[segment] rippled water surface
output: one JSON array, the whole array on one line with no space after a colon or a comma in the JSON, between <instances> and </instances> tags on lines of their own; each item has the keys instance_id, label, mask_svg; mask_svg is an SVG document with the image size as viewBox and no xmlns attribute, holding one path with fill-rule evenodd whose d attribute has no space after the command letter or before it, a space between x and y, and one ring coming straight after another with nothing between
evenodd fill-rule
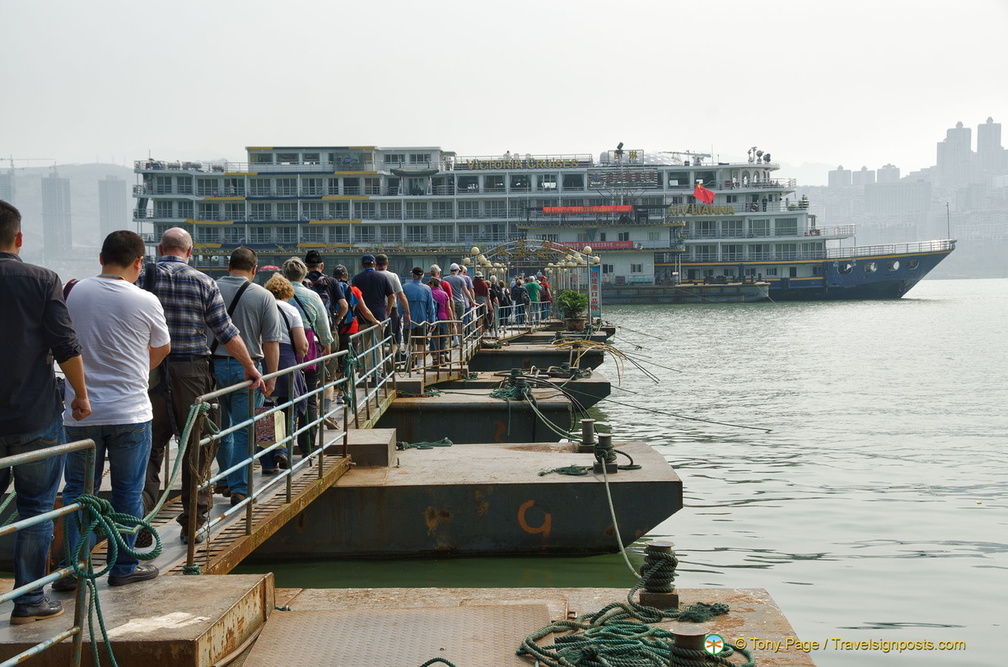
<instances>
[{"instance_id":1,"label":"rippled water surface","mask_svg":"<svg viewBox=\"0 0 1008 667\"><path fill-rule=\"evenodd\" d=\"M1008 280L928 281L900 301L605 308L605 318L620 327L612 343L661 379L656 385L634 366L607 361L602 369L618 386L597 416L609 421L617 439L644 439L662 452L684 480L685 507L651 534L673 538L682 561L677 586L765 587L804 640L965 640L967 651L890 653L819 650L814 657L818 665L1002 665L1008 648L1001 640L1008 619L1008 334ZM631 586L619 556L580 559L473 559L395 563L327 563L275 567L280 586Z\"/></svg>"}]
</instances>

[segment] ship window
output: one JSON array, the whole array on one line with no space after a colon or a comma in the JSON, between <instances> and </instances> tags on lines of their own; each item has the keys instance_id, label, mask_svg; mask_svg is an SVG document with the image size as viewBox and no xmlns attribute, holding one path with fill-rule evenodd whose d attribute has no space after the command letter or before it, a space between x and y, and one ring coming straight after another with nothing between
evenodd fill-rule
<instances>
[{"instance_id":1,"label":"ship window","mask_svg":"<svg viewBox=\"0 0 1008 667\"><path fill-rule=\"evenodd\" d=\"M383 156L384 164L397 164L405 162L405 154L398 154L388 153Z\"/></svg>"},{"instance_id":2,"label":"ship window","mask_svg":"<svg viewBox=\"0 0 1008 667\"><path fill-rule=\"evenodd\" d=\"M511 190L516 191L529 191L529 177L526 175L511 175Z\"/></svg>"},{"instance_id":3,"label":"ship window","mask_svg":"<svg viewBox=\"0 0 1008 667\"><path fill-rule=\"evenodd\" d=\"M327 202L326 205L327 214L328 218L336 220L344 220L349 219L350 213L350 202L345 201L343 202Z\"/></svg>"},{"instance_id":4,"label":"ship window","mask_svg":"<svg viewBox=\"0 0 1008 667\"><path fill-rule=\"evenodd\" d=\"M303 160L304 164L311 164L315 165L320 164L320 153L316 152L310 153L304 153Z\"/></svg>"},{"instance_id":5,"label":"ship window","mask_svg":"<svg viewBox=\"0 0 1008 667\"><path fill-rule=\"evenodd\" d=\"M557 188L556 175L554 174L546 174L537 176L539 190L554 190Z\"/></svg>"},{"instance_id":6,"label":"ship window","mask_svg":"<svg viewBox=\"0 0 1008 667\"><path fill-rule=\"evenodd\" d=\"M888 263L888 270L893 271L897 271L900 267L900 263L898 260L894 260Z\"/></svg>"},{"instance_id":7,"label":"ship window","mask_svg":"<svg viewBox=\"0 0 1008 667\"><path fill-rule=\"evenodd\" d=\"M298 192L297 187L297 178L276 178L276 194L279 196L297 196Z\"/></svg>"},{"instance_id":8,"label":"ship window","mask_svg":"<svg viewBox=\"0 0 1008 667\"><path fill-rule=\"evenodd\" d=\"M278 153L276 156L276 163L281 164L293 165L299 163L298 154L296 153Z\"/></svg>"},{"instance_id":9,"label":"ship window","mask_svg":"<svg viewBox=\"0 0 1008 667\"><path fill-rule=\"evenodd\" d=\"M852 272L853 267L850 262L845 262L838 265L837 269L839 274L848 274Z\"/></svg>"},{"instance_id":10,"label":"ship window","mask_svg":"<svg viewBox=\"0 0 1008 667\"><path fill-rule=\"evenodd\" d=\"M910 270L916 270L919 266L919 261L915 259L914 260L910 260L908 263L908 267L906 267Z\"/></svg>"},{"instance_id":11,"label":"ship window","mask_svg":"<svg viewBox=\"0 0 1008 667\"><path fill-rule=\"evenodd\" d=\"M450 242L454 241L453 227L450 225L432 225L433 241L436 242Z\"/></svg>"},{"instance_id":12,"label":"ship window","mask_svg":"<svg viewBox=\"0 0 1008 667\"><path fill-rule=\"evenodd\" d=\"M630 266L630 272L633 273L643 273L643 264L633 264L633 262Z\"/></svg>"},{"instance_id":13,"label":"ship window","mask_svg":"<svg viewBox=\"0 0 1008 667\"><path fill-rule=\"evenodd\" d=\"M257 243L261 244L270 242L272 229L270 226L258 225L251 228L251 243Z\"/></svg>"},{"instance_id":14,"label":"ship window","mask_svg":"<svg viewBox=\"0 0 1008 667\"><path fill-rule=\"evenodd\" d=\"M865 264L864 271L867 273L873 273L877 271L877 262L869 262Z\"/></svg>"},{"instance_id":15,"label":"ship window","mask_svg":"<svg viewBox=\"0 0 1008 667\"><path fill-rule=\"evenodd\" d=\"M610 274L614 273L614 264L602 264L601 269L603 274Z\"/></svg>"},{"instance_id":16,"label":"ship window","mask_svg":"<svg viewBox=\"0 0 1008 667\"><path fill-rule=\"evenodd\" d=\"M254 162L258 164L271 163L273 162L273 155L270 153L258 153L254 155Z\"/></svg>"},{"instance_id":17,"label":"ship window","mask_svg":"<svg viewBox=\"0 0 1008 667\"><path fill-rule=\"evenodd\" d=\"M778 268L776 267L770 267L766 269L766 275L769 277L774 277L778 276Z\"/></svg>"},{"instance_id":18,"label":"ship window","mask_svg":"<svg viewBox=\"0 0 1008 667\"><path fill-rule=\"evenodd\" d=\"M619 232L618 235L618 240L621 241L628 241L630 240L630 236L629 232Z\"/></svg>"},{"instance_id":19,"label":"ship window","mask_svg":"<svg viewBox=\"0 0 1008 667\"><path fill-rule=\"evenodd\" d=\"M331 243L348 243L350 238L349 233L349 226L345 225L330 226L329 238Z\"/></svg>"},{"instance_id":20,"label":"ship window","mask_svg":"<svg viewBox=\"0 0 1008 667\"><path fill-rule=\"evenodd\" d=\"M584 188L583 174L566 174L563 178L563 186L565 190L583 190Z\"/></svg>"},{"instance_id":21,"label":"ship window","mask_svg":"<svg viewBox=\"0 0 1008 667\"><path fill-rule=\"evenodd\" d=\"M429 163L430 159L429 155L425 154L420 154L414 153L409 155L409 160L410 164L417 165L424 165Z\"/></svg>"}]
</instances>

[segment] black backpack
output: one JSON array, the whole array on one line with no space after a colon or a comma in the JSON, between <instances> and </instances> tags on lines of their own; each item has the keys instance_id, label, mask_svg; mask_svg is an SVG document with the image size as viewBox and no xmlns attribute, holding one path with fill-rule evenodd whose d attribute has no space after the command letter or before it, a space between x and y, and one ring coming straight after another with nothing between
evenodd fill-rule
<instances>
[{"instance_id":1,"label":"black backpack","mask_svg":"<svg viewBox=\"0 0 1008 667\"><path fill-rule=\"evenodd\" d=\"M307 277L302 281L303 285L317 293L320 296L331 323L336 313L331 297L330 287L331 283L329 278L323 274L319 274L314 280Z\"/></svg>"}]
</instances>

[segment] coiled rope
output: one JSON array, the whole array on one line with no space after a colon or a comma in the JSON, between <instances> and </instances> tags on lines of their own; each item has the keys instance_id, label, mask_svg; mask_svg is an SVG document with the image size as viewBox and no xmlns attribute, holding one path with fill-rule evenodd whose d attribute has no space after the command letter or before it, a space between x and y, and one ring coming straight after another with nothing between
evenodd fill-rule
<instances>
[{"instance_id":1,"label":"coiled rope","mask_svg":"<svg viewBox=\"0 0 1008 667\"><path fill-rule=\"evenodd\" d=\"M682 609L660 609L636 603L632 596L642 588L661 588L674 570L675 557L671 553L655 552L650 563L645 562L638 583L628 591L626 602L614 602L595 613L587 614L579 620L556 621L528 635L515 653L533 658L537 663L551 667L633 667L678 665L684 667L715 664L737 667L753 667L756 663L748 651L729 644L717 655L676 646L674 634L652 624L668 620L687 622L704 622L730 611L726 604L698 603ZM746 657L747 662L740 666L726 659L736 651ZM540 646L538 642L553 632L559 635L552 646Z\"/></svg>"},{"instance_id":2,"label":"coiled rope","mask_svg":"<svg viewBox=\"0 0 1008 667\"><path fill-rule=\"evenodd\" d=\"M110 502L92 494L83 494L75 500L83 506L77 518L80 536L76 545L71 550L68 533L64 531L64 550L75 577L83 580L88 590L88 628L95 666L101 665L94 627L95 615L97 618L105 649L113 666L117 666L108 635L97 591L96 579L106 574L115 566L120 549L141 561L152 560L158 557L162 550L161 538L146 519L140 519L129 514L115 511ZM150 529L155 541L152 549L147 552L140 552L126 545L123 535L134 533L141 528ZM107 538L107 556L104 568L95 573L90 549L92 533L98 539Z\"/></svg>"}]
</instances>

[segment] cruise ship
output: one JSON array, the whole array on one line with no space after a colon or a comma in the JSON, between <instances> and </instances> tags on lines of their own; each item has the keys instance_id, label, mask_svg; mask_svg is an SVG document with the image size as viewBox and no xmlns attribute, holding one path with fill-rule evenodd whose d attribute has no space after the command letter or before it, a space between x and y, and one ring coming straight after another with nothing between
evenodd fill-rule
<instances>
[{"instance_id":1,"label":"cruise ship","mask_svg":"<svg viewBox=\"0 0 1008 667\"><path fill-rule=\"evenodd\" d=\"M699 152L648 152L619 146L598 154L547 155L505 152L495 156L464 156L436 147L247 147L247 163L144 160L135 162L135 219L153 243L166 228L180 226L192 232L195 265L211 274L224 272L231 251L242 244L258 251L261 265L278 265L291 256L318 249L329 269L339 262L356 271L361 254L386 253L392 269L407 275L411 267L464 262L500 275L553 272L555 284L578 287L597 279L604 303L673 303L736 300L873 299L900 298L956 247L952 239L855 248L853 225L821 226L808 209L808 199L795 197L795 181L776 177L779 166L762 149L748 148L746 158L726 163Z\"/></svg>"}]
</instances>

